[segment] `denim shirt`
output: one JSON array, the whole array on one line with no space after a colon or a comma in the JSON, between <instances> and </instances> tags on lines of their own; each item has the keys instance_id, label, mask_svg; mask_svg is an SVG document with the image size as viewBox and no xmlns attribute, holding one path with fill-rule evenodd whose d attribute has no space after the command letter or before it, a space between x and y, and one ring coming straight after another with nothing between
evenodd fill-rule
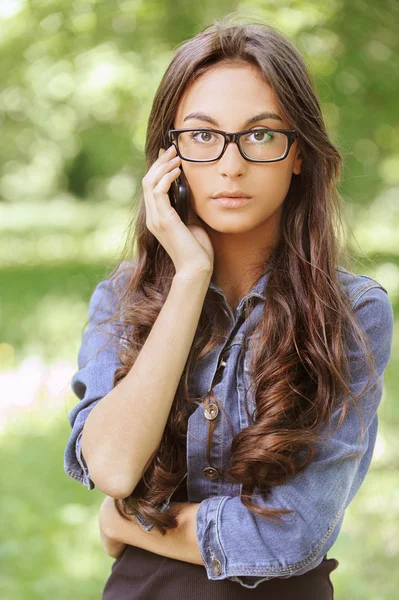
<instances>
[{"instance_id":1,"label":"denim shirt","mask_svg":"<svg viewBox=\"0 0 399 600\"><path fill-rule=\"evenodd\" d=\"M225 481L223 474L229 465L233 435L222 410L217 414L211 452L212 468L208 465L206 454L208 426L203 405L197 406L188 419L187 442L187 490L189 502L200 503L196 519L196 537L209 581L229 578L247 588L253 588L263 581L277 577L300 575L318 566L337 538L343 522L345 510L358 491L369 469L375 445L378 422L377 410L383 393L384 372L391 354L394 322L392 306L386 289L374 279L336 267L338 280L349 295L351 306L368 337L376 363L376 374L365 395L359 403L364 420L365 434L359 445L360 423L359 414L348 396L348 411L343 424L327 441L317 442L315 456L307 467L284 484L273 487L265 501L255 487L254 501L267 507L295 509L279 522L256 515L243 505L240 498L241 485ZM197 364L189 385L190 394L203 397L212 389L232 421L235 435L249 424L244 402L244 389L249 387L249 351L243 356L243 335L250 322L260 318L264 305L268 275L267 269L249 292L241 299L233 313L221 288L211 282L210 287L219 298L231 320L228 334L221 344ZM80 400L69 414L72 431L65 449L64 470L71 477L86 485L90 491L94 486L81 451L81 435L86 418L95 405L113 388L113 374L120 364L116 346L101 348L106 342L107 335L95 329L91 318L97 306L96 321L110 315L116 300L111 281L106 279L97 284L89 303L89 325L83 336L78 355L78 370L72 378L72 389ZM357 394L368 378L368 369L364 360L359 360L359 350L353 342L348 344L348 353L351 366L350 390ZM332 415L331 428L335 428L342 410L338 408ZM248 394L249 410L256 416L255 398ZM147 531L152 527L138 514L137 521ZM166 510L172 495L159 509ZM127 272L132 264L125 261ZM249 300L253 311L247 310Z\"/></svg>"}]
</instances>

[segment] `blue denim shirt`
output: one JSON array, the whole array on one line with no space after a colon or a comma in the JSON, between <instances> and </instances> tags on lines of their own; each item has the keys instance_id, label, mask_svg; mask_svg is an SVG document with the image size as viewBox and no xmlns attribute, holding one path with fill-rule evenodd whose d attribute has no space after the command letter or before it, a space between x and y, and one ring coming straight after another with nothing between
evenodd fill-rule
<instances>
[{"instance_id":1,"label":"blue denim shirt","mask_svg":"<svg viewBox=\"0 0 399 600\"><path fill-rule=\"evenodd\" d=\"M239 496L241 485L227 482L223 477L224 470L229 464L232 432L221 410L217 415L211 451L212 464L217 468L215 480L207 467L206 448L208 425L203 406L197 406L189 417L187 439L187 488L189 502L199 503L195 533L209 580L229 578L250 589L268 579L302 574L316 567L333 545L342 526L345 510L358 491L370 466L376 439L378 421L377 410L382 397L384 372L391 354L394 321L392 306L385 288L372 278L352 273L341 267L337 267L337 277L349 295L351 305L367 334L375 357L377 372L367 398L360 401L365 427L364 439L359 446L360 417L349 397L349 410L343 424L329 440L317 444L315 457L306 469L284 484L274 487L266 501L258 494L254 494L255 501L268 507L293 509L297 512L283 516L283 521L275 522L255 514L244 507ZM242 338L250 320L259 319L264 305L268 274L267 269L247 295L242 298L233 313L221 288L210 282L210 287L217 293L231 319L231 325L227 336L221 344L198 363L189 388L190 393L203 397L212 388L232 421L235 434L249 425L244 403L244 389L249 387L249 355L243 356ZM80 400L69 414L72 431L66 446L64 461L65 473L92 489L94 485L81 452L81 438L83 426L90 411L113 388L113 375L119 364L116 345L102 348L108 335L93 329L95 323L91 320L83 336L78 356L78 370L72 378L72 389ZM109 280L103 280L97 286L89 303L89 318L99 304L101 309L96 312L96 320L111 315L116 297ZM365 361L358 361L359 351L351 345L348 350L352 373L350 386L353 393L357 393L367 380L368 372ZM335 427L342 412L340 407L333 414L331 426ZM152 527L139 515L136 520L148 531ZM249 410L257 412L254 398L249 394ZM250 315L246 309L246 303L250 298L253 309ZM160 509L166 509L173 494ZM124 262L128 272L130 263Z\"/></svg>"}]
</instances>

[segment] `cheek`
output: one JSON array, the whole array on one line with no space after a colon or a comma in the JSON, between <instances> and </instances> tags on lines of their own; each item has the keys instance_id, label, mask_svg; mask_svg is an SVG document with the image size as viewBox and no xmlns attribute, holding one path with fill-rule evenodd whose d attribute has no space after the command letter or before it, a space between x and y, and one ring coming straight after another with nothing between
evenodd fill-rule
<instances>
[{"instance_id":1,"label":"cheek","mask_svg":"<svg viewBox=\"0 0 399 600\"><path fill-rule=\"evenodd\" d=\"M254 195L262 196L266 196L269 198L275 198L277 201L284 198L288 190L292 175L292 171L287 166L282 164L284 161L279 161L267 167L265 171L254 174L251 180L250 188Z\"/></svg>"},{"instance_id":2,"label":"cheek","mask_svg":"<svg viewBox=\"0 0 399 600\"><path fill-rule=\"evenodd\" d=\"M202 187L200 182L201 180L198 173L194 170L185 164L183 164L183 174L188 186L190 193L190 197L195 198L193 197L198 197L201 192Z\"/></svg>"},{"instance_id":3,"label":"cheek","mask_svg":"<svg viewBox=\"0 0 399 600\"><path fill-rule=\"evenodd\" d=\"M193 210L198 214L203 212L204 206L204 200L206 200L206 192L204 184L204 174L200 175L199 172L194 169L190 169L185 166L183 168L184 175L188 186L189 192L189 198L190 204Z\"/></svg>"}]
</instances>

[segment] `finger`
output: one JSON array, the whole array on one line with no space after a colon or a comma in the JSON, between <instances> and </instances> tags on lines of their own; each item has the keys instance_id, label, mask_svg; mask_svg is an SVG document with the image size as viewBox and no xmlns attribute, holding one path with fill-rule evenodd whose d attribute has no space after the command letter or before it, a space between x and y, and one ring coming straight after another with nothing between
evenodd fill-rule
<instances>
[{"instance_id":1,"label":"finger","mask_svg":"<svg viewBox=\"0 0 399 600\"><path fill-rule=\"evenodd\" d=\"M158 158L154 165L156 164L157 166L164 163L172 157L176 155L176 147L174 144L170 144L172 145L168 147L169 148L165 150L162 148L160 149L160 153Z\"/></svg>"},{"instance_id":2,"label":"finger","mask_svg":"<svg viewBox=\"0 0 399 600\"><path fill-rule=\"evenodd\" d=\"M154 209L155 207L154 215L158 215L160 217L166 217L171 209L171 203L168 194L170 187L179 175L180 175L181 171L180 165L181 161L180 157L176 156L158 168L156 172L154 190L155 193L154 198ZM159 186L165 176L168 176L166 180L166 186L164 181L161 187ZM163 193L157 193L158 190ZM169 178L169 173L172 176Z\"/></svg>"},{"instance_id":3,"label":"finger","mask_svg":"<svg viewBox=\"0 0 399 600\"><path fill-rule=\"evenodd\" d=\"M153 223L153 212L151 208L150 198L151 192L149 188L148 176L149 172L148 171L146 175L143 179L142 182L142 186L143 196L145 208L146 221L150 223Z\"/></svg>"},{"instance_id":4,"label":"finger","mask_svg":"<svg viewBox=\"0 0 399 600\"><path fill-rule=\"evenodd\" d=\"M170 213L172 207L169 198L168 193L170 188L174 181L179 175L181 170L178 166L170 171L164 174L160 181L154 189L154 206L155 210L159 217L167 217Z\"/></svg>"},{"instance_id":5,"label":"finger","mask_svg":"<svg viewBox=\"0 0 399 600\"><path fill-rule=\"evenodd\" d=\"M153 187L159 182L163 175L178 166L180 166L181 160L179 156L175 156L171 158L166 162L161 164L154 170L152 175Z\"/></svg>"},{"instance_id":6,"label":"finger","mask_svg":"<svg viewBox=\"0 0 399 600\"><path fill-rule=\"evenodd\" d=\"M163 194L156 198L153 193L166 173L171 172L171 169L175 169L180 161L179 156L172 164L171 159L176 149L173 144L168 150L159 149L159 158L151 167L146 176L146 188L144 198L146 211L152 223L158 222L158 216L164 216L170 211L171 207L169 199ZM175 177L168 183L168 190L173 180L178 176L175 173ZM161 190L165 189L162 186Z\"/></svg>"},{"instance_id":7,"label":"finger","mask_svg":"<svg viewBox=\"0 0 399 600\"><path fill-rule=\"evenodd\" d=\"M181 161L180 157L175 155L172 151L172 156L167 156L169 151L164 151L164 153L151 167L147 173L145 177L146 182L150 190L155 188L164 174L179 165Z\"/></svg>"},{"instance_id":8,"label":"finger","mask_svg":"<svg viewBox=\"0 0 399 600\"><path fill-rule=\"evenodd\" d=\"M151 216L152 212L151 206L149 206L149 200L153 190L161 178L163 174L169 170L168 168L158 171L159 166L163 164L159 159L165 154L167 154L167 150L166 150L161 147L158 152L158 159L154 162L143 179L143 186L145 189L144 199L145 201L146 210Z\"/></svg>"}]
</instances>

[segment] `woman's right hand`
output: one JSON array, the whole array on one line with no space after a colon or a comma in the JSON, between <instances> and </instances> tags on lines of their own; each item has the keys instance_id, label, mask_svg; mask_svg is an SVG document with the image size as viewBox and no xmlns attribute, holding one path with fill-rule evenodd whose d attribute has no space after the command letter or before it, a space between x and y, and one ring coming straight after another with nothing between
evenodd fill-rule
<instances>
[{"instance_id":1,"label":"woman's right hand","mask_svg":"<svg viewBox=\"0 0 399 600\"><path fill-rule=\"evenodd\" d=\"M189 225L185 225L177 212L172 206L169 199L168 192L172 183L181 173L179 166L181 159L176 153L176 148L173 143L166 151L161 148L157 159L150 168L142 180L146 212L146 225L165 249L173 261L176 271L176 275L183 278L191 279L199 274L211 275L213 271L214 251L209 237L193 210L189 206Z\"/></svg>"}]
</instances>

